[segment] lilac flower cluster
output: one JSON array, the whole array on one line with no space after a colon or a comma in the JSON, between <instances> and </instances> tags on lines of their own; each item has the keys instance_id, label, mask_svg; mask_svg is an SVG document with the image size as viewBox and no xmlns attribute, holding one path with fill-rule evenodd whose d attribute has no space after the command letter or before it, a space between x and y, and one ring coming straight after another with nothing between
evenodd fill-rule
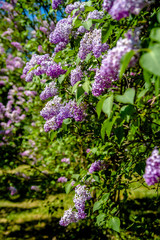
<instances>
[{"instance_id":1,"label":"lilac flower cluster","mask_svg":"<svg viewBox=\"0 0 160 240\"><path fill-rule=\"evenodd\" d=\"M9 187L10 193L12 195L18 194L16 193L18 192L16 188L12 186Z\"/></svg>"},{"instance_id":2,"label":"lilac flower cluster","mask_svg":"<svg viewBox=\"0 0 160 240\"><path fill-rule=\"evenodd\" d=\"M62 183L67 182L67 178L65 177L62 177L58 178L57 182L61 182Z\"/></svg>"},{"instance_id":3,"label":"lilac flower cluster","mask_svg":"<svg viewBox=\"0 0 160 240\"><path fill-rule=\"evenodd\" d=\"M112 0L104 0L103 5L103 9L107 11L112 17L113 19L120 20L120 19L128 17L130 14L131 13L137 15L138 15L142 8L143 9L148 3L149 5L151 1L147 0Z\"/></svg>"},{"instance_id":4,"label":"lilac flower cluster","mask_svg":"<svg viewBox=\"0 0 160 240\"><path fill-rule=\"evenodd\" d=\"M66 9L65 7L65 11L67 14L71 14L71 13L74 9L78 9L79 7L79 11L76 12L76 16L77 14L78 16L79 12L83 12L85 9L85 7L86 3L84 2L80 3L82 2L76 1L78 2L74 2L74 4L71 4L67 5Z\"/></svg>"},{"instance_id":5,"label":"lilac flower cluster","mask_svg":"<svg viewBox=\"0 0 160 240\"><path fill-rule=\"evenodd\" d=\"M64 158L60 160L62 161L60 162L65 162L66 164L70 164L70 158Z\"/></svg>"},{"instance_id":6,"label":"lilac flower cluster","mask_svg":"<svg viewBox=\"0 0 160 240\"><path fill-rule=\"evenodd\" d=\"M101 170L105 170L107 166L106 165L104 161L102 160L97 160L99 161L94 161L96 162L92 163L90 168L89 169L89 173L93 174L91 173L96 172L97 172Z\"/></svg>"},{"instance_id":7,"label":"lilac flower cluster","mask_svg":"<svg viewBox=\"0 0 160 240\"><path fill-rule=\"evenodd\" d=\"M31 190L33 190L37 192L40 191L40 187L35 185L33 185L32 187L31 185Z\"/></svg>"},{"instance_id":8,"label":"lilac flower cluster","mask_svg":"<svg viewBox=\"0 0 160 240\"><path fill-rule=\"evenodd\" d=\"M22 68L24 64L24 61L19 57L15 57L11 54L9 54L6 60L6 68L9 70L13 71L17 68Z\"/></svg>"},{"instance_id":9,"label":"lilac flower cluster","mask_svg":"<svg viewBox=\"0 0 160 240\"><path fill-rule=\"evenodd\" d=\"M101 29L96 29L92 31L94 32L85 33L85 34L82 39L80 43L80 46L78 55L83 61L86 58L87 54L91 52L91 50L96 58L97 58L101 56L102 52L106 52L104 51L108 50L109 46L107 43L103 43L102 45L101 38Z\"/></svg>"},{"instance_id":10,"label":"lilac flower cluster","mask_svg":"<svg viewBox=\"0 0 160 240\"><path fill-rule=\"evenodd\" d=\"M0 1L0 8L6 11L12 11L13 10L13 6L9 3L2 1Z\"/></svg>"},{"instance_id":11,"label":"lilac flower cluster","mask_svg":"<svg viewBox=\"0 0 160 240\"><path fill-rule=\"evenodd\" d=\"M102 19L104 15L104 12L102 11L95 10L91 12L89 12L89 14L87 16L86 21L89 19Z\"/></svg>"},{"instance_id":12,"label":"lilac flower cluster","mask_svg":"<svg viewBox=\"0 0 160 240\"><path fill-rule=\"evenodd\" d=\"M85 202L90 199L91 199L91 194L88 189L87 189L85 185L78 185L75 189L75 196L73 200L75 207L77 211L73 211L73 210L71 207L69 210L65 211L64 215L61 219L59 223L62 226L66 226L73 222L78 222L78 221L87 217L87 214L85 212Z\"/></svg>"},{"instance_id":13,"label":"lilac flower cluster","mask_svg":"<svg viewBox=\"0 0 160 240\"><path fill-rule=\"evenodd\" d=\"M40 25L39 30L45 34L45 35L49 36L50 33L54 30L55 26L54 22L52 21L51 20L50 24L45 20L40 22L41 23L41 27Z\"/></svg>"},{"instance_id":14,"label":"lilac flower cluster","mask_svg":"<svg viewBox=\"0 0 160 240\"><path fill-rule=\"evenodd\" d=\"M112 82L116 81L119 79L119 75L120 63L121 59L125 54L133 49L137 49L139 46L139 33L138 31L133 34L132 34L131 30L126 34L124 39L120 38L117 42L117 46L112 49L108 50L108 54L104 55L100 69L99 71L98 67L96 72L95 79L95 80L92 86L92 93L94 96L98 96L102 94L105 90L106 89L110 87ZM136 62L136 58L133 57L130 62L129 66L133 66Z\"/></svg>"},{"instance_id":15,"label":"lilac flower cluster","mask_svg":"<svg viewBox=\"0 0 160 240\"><path fill-rule=\"evenodd\" d=\"M17 48L18 51L22 51L23 49L20 43L16 42L11 42L11 46L12 45L16 48Z\"/></svg>"},{"instance_id":16,"label":"lilac flower cluster","mask_svg":"<svg viewBox=\"0 0 160 240\"><path fill-rule=\"evenodd\" d=\"M53 80L52 82L47 85L46 85L45 89L41 92L40 97L41 100L45 100L58 94L58 89L56 88L56 84Z\"/></svg>"},{"instance_id":17,"label":"lilac flower cluster","mask_svg":"<svg viewBox=\"0 0 160 240\"><path fill-rule=\"evenodd\" d=\"M62 4L63 0L52 0L52 7L54 10L58 8L57 7L61 4Z\"/></svg>"},{"instance_id":18,"label":"lilac flower cluster","mask_svg":"<svg viewBox=\"0 0 160 240\"><path fill-rule=\"evenodd\" d=\"M75 83L82 80L80 79L83 77L83 73L80 66L78 66L73 70L72 69L71 74L70 81L72 86L74 86Z\"/></svg>"},{"instance_id":19,"label":"lilac flower cluster","mask_svg":"<svg viewBox=\"0 0 160 240\"><path fill-rule=\"evenodd\" d=\"M7 140L6 136L9 136L12 132L15 127L15 123L18 123L22 121L27 116L24 114L24 110L26 110L23 105L26 103L26 99L23 87L16 87L14 84L10 90L9 90L7 98L8 100L8 101L5 107L2 102L1 104L0 102L0 120L4 120L0 122L0 126L2 129L3 134L6 135L1 139L5 142L1 145L7 144ZM34 93L33 95L28 97L29 98L27 102L27 103L32 101L32 97L36 96L35 95Z\"/></svg>"},{"instance_id":20,"label":"lilac flower cluster","mask_svg":"<svg viewBox=\"0 0 160 240\"><path fill-rule=\"evenodd\" d=\"M68 18L64 18L59 21L58 22L53 32L50 33L49 37L49 41L54 44L58 44L57 49L56 47L56 51L57 53L59 49L61 50L65 48L65 47L68 43L69 41L69 37L71 33L72 29L72 25L73 17L72 19L69 15Z\"/></svg>"},{"instance_id":21,"label":"lilac flower cluster","mask_svg":"<svg viewBox=\"0 0 160 240\"><path fill-rule=\"evenodd\" d=\"M153 185L156 183L158 183L160 180L160 158L159 151L155 148L152 153L150 157L147 159L146 163L145 174L143 176L148 186Z\"/></svg>"},{"instance_id":22,"label":"lilac flower cluster","mask_svg":"<svg viewBox=\"0 0 160 240\"><path fill-rule=\"evenodd\" d=\"M68 101L70 102L61 103L61 98L57 96L54 97L54 98L47 103L40 113L42 117L46 120L46 122L44 126L44 130L47 132L51 130L55 130L61 127L62 124L64 119L70 118L74 118L76 122L77 121L82 121L85 115L84 112L84 107L80 106L81 105L77 106L76 102L73 100Z\"/></svg>"},{"instance_id":23,"label":"lilac flower cluster","mask_svg":"<svg viewBox=\"0 0 160 240\"><path fill-rule=\"evenodd\" d=\"M33 81L32 80L33 76L36 75L38 76L44 74L53 78L57 78L60 75L65 73L67 71L62 69L61 64L58 64L53 61L52 58L49 57L49 54L42 55L38 55L34 54L29 62L27 62L25 68L23 69L23 73L27 82Z\"/></svg>"}]
</instances>

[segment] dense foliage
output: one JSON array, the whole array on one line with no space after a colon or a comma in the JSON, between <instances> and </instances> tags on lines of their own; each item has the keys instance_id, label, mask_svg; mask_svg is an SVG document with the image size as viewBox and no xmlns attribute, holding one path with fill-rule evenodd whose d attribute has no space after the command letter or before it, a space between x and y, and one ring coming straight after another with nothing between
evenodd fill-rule
<instances>
[{"instance_id":1,"label":"dense foliage","mask_svg":"<svg viewBox=\"0 0 160 240\"><path fill-rule=\"evenodd\" d=\"M5 195L12 200L27 198L44 198L55 191L75 192L72 207L65 211L59 222L61 226L66 226L73 222L94 221L95 225L101 232L115 234L122 237L126 227L135 230L143 227L143 223L131 218L127 223L124 209L130 198L130 187L132 183L136 182L148 189L157 189L158 195L158 184L160 177L160 156L158 150L160 142L159 98L160 80L159 62L160 58L160 7L158 1L140 0L113 0L76 2L71 0L65 1L35 1L29 2L25 0L19 1L14 0L10 1L0 1L1 26L0 31L0 61L1 65L0 74L0 141L1 160L0 164L2 171L1 183L2 187L1 194ZM153 232L147 231L146 226L142 232L142 239L150 239L155 237ZM29 166L26 172L16 172L15 169L22 165Z\"/></svg>"}]
</instances>

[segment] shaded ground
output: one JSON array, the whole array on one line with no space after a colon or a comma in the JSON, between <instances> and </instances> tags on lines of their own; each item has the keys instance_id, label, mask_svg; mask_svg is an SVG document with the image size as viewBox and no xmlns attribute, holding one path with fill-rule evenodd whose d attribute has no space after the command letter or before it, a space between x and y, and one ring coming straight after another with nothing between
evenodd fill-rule
<instances>
[{"instance_id":1,"label":"shaded ground","mask_svg":"<svg viewBox=\"0 0 160 240\"><path fill-rule=\"evenodd\" d=\"M122 207L121 212L123 212L122 217L123 221L121 226L122 230L121 236L115 233L113 237L110 232L105 232L104 230L96 228L92 222L88 222L87 220L83 220L80 224L72 224L66 228L59 225L60 214L61 216L63 211L60 213L56 211L53 213L53 217L47 213L45 206L40 207L40 201L30 203L27 208L27 203L22 204L22 202L18 208L18 203L14 203L8 202L4 204L5 202L0 201L0 213L1 217L0 222L0 240L41 240L45 239L54 240L68 240L72 239L81 240L101 240L114 239L112 240L121 239L126 239L139 240L144 239L149 240L151 239L160 240L160 197L154 199L148 198L130 200Z\"/></svg>"}]
</instances>

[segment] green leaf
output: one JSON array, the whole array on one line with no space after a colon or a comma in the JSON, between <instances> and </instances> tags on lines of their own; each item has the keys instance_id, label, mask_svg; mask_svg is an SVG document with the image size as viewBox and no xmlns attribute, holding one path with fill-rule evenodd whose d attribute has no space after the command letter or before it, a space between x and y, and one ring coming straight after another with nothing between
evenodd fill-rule
<instances>
[{"instance_id":1,"label":"green leaf","mask_svg":"<svg viewBox=\"0 0 160 240\"><path fill-rule=\"evenodd\" d=\"M81 26L82 20L80 20L78 16L77 17L73 19L72 25L76 28L79 28L77 27Z\"/></svg>"},{"instance_id":2,"label":"green leaf","mask_svg":"<svg viewBox=\"0 0 160 240\"><path fill-rule=\"evenodd\" d=\"M129 116L133 115L135 112L134 106L132 105L126 105L122 107L120 111L120 116L124 119Z\"/></svg>"},{"instance_id":3,"label":"green leaf","mask_svg":"<svg viewBox=\"0 0 160 240\"><path fill-rule=\"evenodd\" d=\"M93 212L95 212L95 211L100 209L103 203L103 201L101 200L96 202L95 201L93 208Z\"/></svg>"},{"instance_id":4,"label":"green leaf","mask_svg":"<svg viewBox=\"0 0 160 240\"><path fill-rule=\"evenodd\" d=\"M102 197L102 199L103 201L107 201L109 199L110 193L105 193Z\"/></svg>"},{"instance_id":5,"label":"green leaf","mask_svg":"<svg viewBox=\"0 0 160 240\"><path fill-rule=\"evenodd\" d=\"M77 81L79 82L76 82L72 88L72 93L74 93L76 89L77 89L79 84L80 84L81 81Z\"/></svg>"},{"instance_id":6,"label":"green leaf","mask_svg":"<svg viewBox=\"0 0 160 240\"><path fill-rule=\"evenodd\" d=\"M100 179L98 175L93 174L93 177L96 182L100 182Z\"/></svg>"},{"instance_id":7,"label":"green leaf","mask_svg":"<svg viewBox=\"0 0 160 240\"><path fill-rule=\"evenodd\" d=\"M98 219L96 221L99 227L100 226L104 223L104 218L105 220L106 214L104 213L102 213L98 215L96 219Z\"/></svg>"},{"instance_id":8,"label":"green leaf","mask_svg":"<svg viewBox=\"0 0 160 240\"><path fill-rule=\"evenodd\" d=\"M121 79L130 62L131 59L135 53L132 49L131 51L127 53L123 56L121 60L120 73L119 75L120 79Z\"/></svg>"},{"instance_id":9,"label":"green leaf","mask_svg":"<svg viewBox=\"0 0 160 240\"><path fill-rule=\"evenodd\" d=\"M83 25L87 30L91 30L90 29L92 25L92 19L87 20L86 22L82 23L82 27Z\"/></svg>"},{"instance_id":10,"label":"green leaf","mask_svg":"<svg viewBox=\"0 0 160 240\"><path fill-rule=\"evenodd\" d=\"M108 39L112 32L113 28L114 27L110 24L108 24L108 25L103 27L102 30L102 43L106 43Z\"/></svg>"},{"instance_id":11,"label":"green leaf","mask_svg":"<svg viewBox=\"0 0 160 240\"><path fill-rule=\"evenodd\" d=\"M112 95L106 99L105 100L103 103L102 109L104 113L108 115L108 119L111 115L111 114L113 103L113 95Z\"/></svg>"},{"instance_id":12,"label":"green leaf","mask_svg":"<svg viewBox=\"0 0 160 240\"><path fill-rule=\"evenodd\" d=\"M132 88L128 88L123 95L119 95L115 96L116 101L122 103L126 104L126 103L130 104L134 104L135 91L136 90Z\"/></svg>"},{"instance_id":13,"label":"green leaf","mask_svg":"<svg viewBox=\"0 0 160 240\"><path fill-rule=\"evenodd\" d=\"M57 135L57 132L52 131L50 134L50 140L53 141L53 138L54 140Z\"/></svg>"},{"instance_id":14,"label":"green leaf","mask_svg":"<svg viewBox=\"0 0 160 240\"><path fill-rule=\"evenodd\" d=\"M92 56L92 53L88 53L90 54L87 54L85 61L87 64Z\"/></svg>"},{"instance_id":15,"label":"green leaf","mask_svg":"<svg viewBox=\"0 0 160 240\"><path fill-rule=\"evenodd\" d=\"M143 70L143 75L145 82L145 87L146 89L150 89L151 85L151 80L152 74L145 70Z\"/></svg>"},{"instance_id":16,"label":"green leaf","mask_svg":"<svg viewBox=\"0 0 160 240\"><path fill-rule=\"evenodd\" d=\"M150 37L153 41L155 41L160 42L160 28L154 28L151 30Z\"/></svg>"},{"instance_id":17,"label":"green leaf","mask_svg":"<svg viewBox=\"0 0 160 240\"><path fill-rule=\"evenodd\" d=\"M65 125L69 125L72 121L72 119L68 118L66 119L64 119L63 122Z\"/></svg>"},{"instance_id":18,"label":"green leaf","mask_svg":"<svg viewBox=\"0 0 160 240\"><path fill-rule=\"evenodd\" d=\"M158 76L155 81L155 96L158 96L160 88L160 78Z\"/></svg>"},{"instance_id":19,"label":"green leaf","mask_svg":"<svg viewBox=\"0 0 160 240\"><path fill-rule=\"evenodd\" d=\"M110 228L117 232L120 232L120 219L117 217L112 217L109 221L108 223Z\"/></svg>"},{"instance_id":20,"label":"green leaf","mask_svg":"<svg viewBox=\"0 0 160 240\"><path fill-rule=\"evenodd\" d=\"M85 92L89 93L90 87L90 83L87 79L84 84L82 86Z\"/></svg>"},{"instance_id":21,"label":"green leaf","mask_svg":"<svg viewBox=\"0 0 160 240\"><path fill-rule=\"evenodd\" d=\"M160 24L160 10L157 14L157 20Z\"/></svg>"},{"instance_id":22,"label":"green leaf","mask_svg":"<svg viewBox=\"0 0 160 240\"><path fill-rule=\"evenodd\" d=\"M140 59L140 64L142 68L148 71L153 74L158 75L156 76L160 76L160 45L156 45L158 44L154 45L153 46L150 50L149 48L149 52L142 55Z\"/></svg>"},{"instance_id":23,"label":"green leaf","mask_svg":"<svg viewBox=\"0 0 160 240\"><path fill-rule=\"evenodd\" d=\"M84 89L82 87L78 87L77 89L76 96L76 102L84 93Z\"/></svg>"},{"instance_id":24,"label":"green leaf","mask_svg":"<svg viewBox=\"0 0 160 240\"><path fill-rule=\"evenodd\" d=\"M71 182L72 183L71 181L70 183L66 184L65 189L66 194L69 194L72 188Z\"/></svg>"},{"instance_id":25,"label":"green leaf","mask_svg":"<svg viewBox=\"0 0 160 240\"><path fill-rule=\"evenodd\" d=\"M115 131L116 136L118 140L118 144L120 145L124 139L124 130L123 126L116 128Z\"/></svg>"},{"instance_id":26,"label":"green leaf","mask_svg":"<svg viewBox=\"0 0 160 240\"><path fill-rule=\"evenodd\" d=\"M85 12L91 12L97 9L93 8L95 7L90 6L85 6Z\"/></svg>"},{"instance_id":27,"label":"green leaf","mask_svg":"<svg viewBox=\"0 0 160 240\"><path fill-rule=\"evenodd\" d=\"M58 82L61 84L64 80L65 79L65 75L61 75L58 79Z\"/></svg>"},{"instance_id":28,"label":"green leaf","mask_svg":"<svg viewBox=\"0 0 160 240\"><path fill-rule=\"evenodd\" d=\"M143 89L138 95L137 97L138 99L143 97L148 91L148 89Z\"/></svg>"},{"instance_id":29,"label":"green leaf","mask_svg":"<svg viewBox=\"0 0 160 240\"><path fill-rule=\"evenodd\" d=\"M96 110L98 117L99 118L101 114L103 104L105 100L105 98L101 98L97 104L96 109Z\"/></svg>"}]
</instances>

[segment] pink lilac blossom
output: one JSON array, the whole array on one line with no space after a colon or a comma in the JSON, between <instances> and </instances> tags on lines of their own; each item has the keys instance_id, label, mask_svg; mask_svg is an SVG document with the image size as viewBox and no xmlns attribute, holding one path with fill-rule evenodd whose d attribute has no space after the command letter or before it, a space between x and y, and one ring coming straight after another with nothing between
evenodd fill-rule
<instances>
[{"instance_id":1,"label":"pink lilac blossom","mask_svg":"<svg viewBox=\"0 0 160 240\"><path fill-rule=\"evenodd\" d=\"M89 169L89 173L93 174L91 173L96 172L97 172L101 170L105 170L106 169L106 165L104 161L102 160L97 160L99 161L94 161L96 162L92 163L90 168Z\"/></svg>"},{"instance_id":2,"label":"pink lilac blossom","mask_svg":"<svg viewBox=\"0 0 160 240\"><path fill-rule=\"evenodd\" d=\"M62 177L58 178L57 182L61 182L62 183L67 182L67 178L65 177Z\"/></svg>"},{"instance_id":3,"label":"pink lilac blossom","mask_svg":"<svg viewBox=\"0 0 160 240\"><path fill-rule=\"evenodd\" d=\"M6 11L12 11L13 10L13 6L9 3L2 1L0 1L0 8Z\"/></svg>"},{"instance_id":4,"label":"pink lilac blossom","mask_svg":"<svg viewBox=\"0 0 160 240\"><path fill-rule=\"evenodd\" d=\"M17 68L22 68L24 64L24 61L19 57L15 57L11 54L9 54L6 60L6 66L9 70L13 71Z\"/></svg>"},{"instance_id":5,"label":"pink lilac blossom","mask_svg":"<svg viewBox=\"0 0 160 240\"><path fill-rule=\"evenodd\" d=\"M70 164L70 158L64 158L60 160L62 161L60 162L65 162L66 164Z\"/></svg>"},{"instance_id":6,"label":"pink lilac blossom","mask_svg":"<svg viewBox=\"0 0 160 240\"><path fill-rule=\"evenodd\" d=\"M47 85L46 85L45 89L41 92L40 97L41 100L45 100L58 94L58 89L56 88L56 84L54 81L52 82Z\"/></svg>"},{"instance_id":7,"label":"pink lilac blossom","mask_svg":"<svg viewBox=\"0 0 160 240\"><path fill-rule=\"evenodd\" d=\"M12 45L16 48L17 48L18 51L22 51L23 49L20 43L16 42L11 42L11 46Z\"/></svg>"},{"instance_id":8,"label":"pink lilac blossom","mask_svg":"<svg viewBox=\"0 0 160 240\"><path fill-rule=\"evenodd\" d=\"M11 35L13 32L14 31L10 28L7 28L7 31L4 32L0 35L3 37L7 35Z\"/></svg>"},{"instance_id":9,"label":"pink lilac blossom","mask_svg":"<svg viewBox=\"0 0 160 240\"><path fill-rule=\"evenodd\" d=\"M73 70L72 69L71 74L70 81L72 86L74 86L75 83L82 80L80 79L83 77L83 73L80 66L78 66Z\"/></svg>"},{"instance_id":10,"label":"pink lilac blossom","mask_svg":"<svg viewBox=\"0 0 160 240\"><path fill-rule=\"evenodd\" d=\"M33 190L37 192L40 191L40 187L35 185L33 185L32 187L31 185L31 190Z\"/></svg>"},{"instance_id":11,"label":"pink lilac blossom","mask_svg":"<svg viewBox=\"0 0 160 240\"><path fill-rule=\"evenodd\" d=\"M91 149L87 149L86 152L87 153L91 152Z\"/></svg>"},{"instance_id":12,"label":"pink lilac blossom","mask_svg":"<svg viewBox=\"0 0 160 240\"><path fill-rule=\"evenodd\" d=\"M160 157L159 152L157 148L155 148L152 153L150 157L148 158L146 162L145 173L143 176L143 177L145 180L145 181L148 186L153 185L159 182L160 180Z\"/></svg>"},{"instance_id":13,"label":"pink lilac blossom","mask_svg":"<svg viewBox=\"0 0 160 240\"><path fill-rule=\"evenodd\" d=\"M5 53L5 49L1 46L0 47L0 54L1 54Z\"/></svg>"}]
</instances>

